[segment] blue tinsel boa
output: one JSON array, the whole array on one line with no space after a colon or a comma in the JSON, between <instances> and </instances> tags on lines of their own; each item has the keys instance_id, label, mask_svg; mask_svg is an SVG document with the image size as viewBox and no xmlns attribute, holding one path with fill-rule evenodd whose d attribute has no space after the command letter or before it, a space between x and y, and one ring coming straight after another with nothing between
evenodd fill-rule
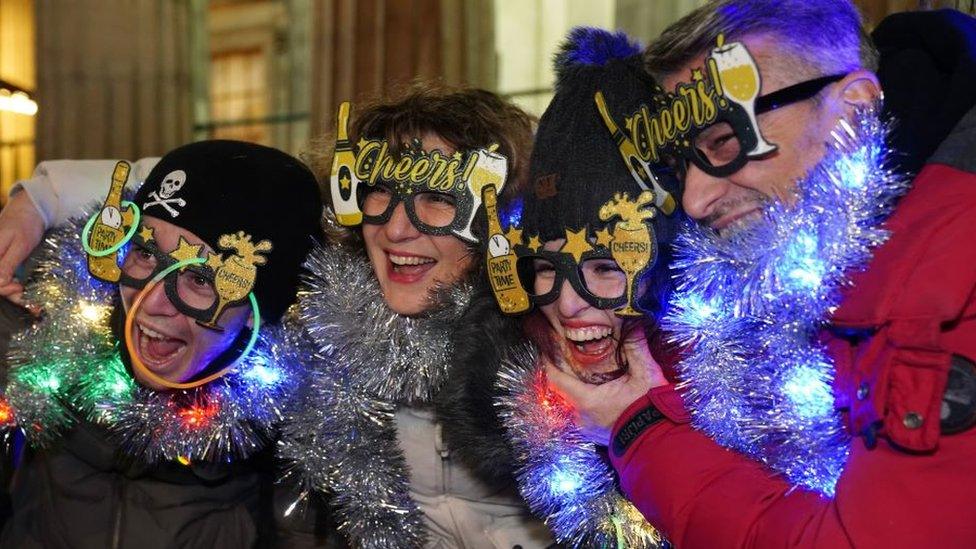
<instances>
[{"instance_id":1,"label":"blue tinsel boa","mask_svg":"<svg viewBox=\"0 0 976 549\"><path fill-rule=\"evenodd\" d=\"M678 287L666 323L677 341L692 349L679 366L679 374L687 388L685 398L695 425L719 443L765 463L793 484L832 496L848 454L850 437L846 434L832 396L834 363L816 337L840 302L840 293L851 271L865 268L873 249L888 238L880 225L890 212L896 199L907 190L907 180L887 169L886 127L871 110L858 113L852 126L838 126L825 158L799 184L796 204L769 203L762 220L724 240L711 230L689 225L683 231L677 244Z\"/></svg>"}]
</instances>

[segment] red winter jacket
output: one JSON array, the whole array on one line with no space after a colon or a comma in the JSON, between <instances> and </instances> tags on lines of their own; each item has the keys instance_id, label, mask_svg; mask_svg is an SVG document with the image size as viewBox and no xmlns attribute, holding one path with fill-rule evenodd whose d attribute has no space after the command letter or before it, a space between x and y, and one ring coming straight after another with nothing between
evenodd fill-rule
<instances>
[{"instance_id":1,"label":"red winter jacket","mask_svg":"<svg viewBox=\"0 0 976 549\"><path fill-rule=\"evenodd\" d=\"M836 364L835 397L838 408L846 409L847 429L856 437L833 500L791 486L761 464L722 447L691 427L680 397L671 386L656 388L625 411L615 426L614 433L649 403L654 404L667 418L644 431L621 457L612 456L625 494L679 549L735 547L976 548L976 427L955 435L940 434L940 410L952 354L976 361L976 113L974 109L943 146L952 164L930 163L920 173L887 222L892 238L876 250L867 270L857 275L823 338ZM838 333L860 335L843 338Z\"/></svg>"}]
</instances>

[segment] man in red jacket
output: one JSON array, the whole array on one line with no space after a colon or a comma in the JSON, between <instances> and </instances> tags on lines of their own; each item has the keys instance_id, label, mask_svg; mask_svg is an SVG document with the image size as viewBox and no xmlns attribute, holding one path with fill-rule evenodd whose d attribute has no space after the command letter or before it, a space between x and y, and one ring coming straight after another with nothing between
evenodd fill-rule
<instances>
[{"instance_id":1,"label":"man in red jacket","mask_svg":"<svg viewBox=\"0 0 976 549\"><path fill-rule=\"evenodd\" d=\"M867 174L884 180L891 172L879 166L863 166L852 151L872 150L858 122L881 97L874 50L862 32L856 8L842 0L801 1L725 0L706 5L670 27L645 53L649 69L669 92L681 81L697 81L718 36L745 45L758 66L761 82L756 103L758 134L776 149L744 158L739 169L716 170L729 143L747 140L727 128L703 132L692 138L700 158L671 159L684 183L683 207L700 227L677 245L687 286L679 290L669 322L689 350L678 369L681 385L655 385L657 364L643 341L625 342L631 372L605 385L586 385L553 365L550 379L575 406L584 432L607 446L626 495L678 547L976 547L976 213L976 55L976 21L959 13L908 14L887 20L875 33L888 109L908 131L887 138L897 149L887 161L920 170L881 227L889 232L858 259L831 263L824 250L851 245L846 236L825 241L821 226L844 228L852 240L877 229L870 221L842 222L835 219L870 210L870 203L819 212L820 225L795 221L818 209L815 187L829 181L849 182ZM783 242L798 234L817 251L785 271L763 271ZM705 260L714 258L758 262L751 275L723 285L704 276L726 273ZM743 249L766 229L771 251ZM899 185L877 193L879 214ZM835 290L803 302L829 280L836 282ZM787 236L764 225L793 222ZM816 327L808 334L787 331L803 324ZM705 256L703 250L721 250L729 257ZM747 297L774 306L763 311ZM830 278L839 265L847 275ZM790 317L797 323L765 321Z\"/></svg>"}]
</instances>

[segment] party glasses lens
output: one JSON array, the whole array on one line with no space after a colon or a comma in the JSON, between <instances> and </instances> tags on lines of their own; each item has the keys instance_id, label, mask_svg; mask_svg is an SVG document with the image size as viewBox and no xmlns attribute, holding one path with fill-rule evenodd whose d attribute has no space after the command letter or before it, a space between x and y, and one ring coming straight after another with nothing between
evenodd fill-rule
<instances>
[{"instance_id":1,"label":"party glasses lens","mask_svg":"<svg viewBox=\"0 0 976 549\"><path fill-rule=\"evenodd\" d=\"M586 259L572 269L576 272L567 272L567 267L558 265L549 259L537 256L519 258L517 265L518 272L523 285L529 294L536 297L543 296L559 290L558 286L567 277L575 276L586 290L594 296L603 299L615 299L625 295L627 284L627 276L613 259L605 258Z\"/></svg>"},{"instance_id":2,"label":"party glasses lens","mask_svg":"<svg viewBox=\"0 0 976 549\"><path fill-rule=\"evenodd\" d=\"M698 152L700 157L706 160L711 167L723 167L736 161L742 152L742 148L740 140L732 126L727 122L722 121L712 125L703 130L694 137L693 145Z\"/></svg>"},{"instance_id":3,"label":"party glasses lens","mask_svg":"<svg viewBox=\"0 0 976 549\"><path fill-rule=\"evenodd\" d=\"M367 188L364 195L361 208L365 216L385 222L388 217L401 201L405 202L410 215L419 224L434 228L445 228L451 226L457 216L458 210L455 197L449 194L436 192L417 192L398 195L391 186L382 183Z\"/></svg>"}]
</instances>

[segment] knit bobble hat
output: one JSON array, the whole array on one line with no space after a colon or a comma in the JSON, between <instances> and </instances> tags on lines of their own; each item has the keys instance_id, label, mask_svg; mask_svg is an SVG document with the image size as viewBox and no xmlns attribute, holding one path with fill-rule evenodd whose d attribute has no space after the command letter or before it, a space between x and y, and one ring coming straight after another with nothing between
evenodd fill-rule
<instances>
[{"instance_id":1,"label":"knit bobble hat","mask_svg":"<svg viewBox=\"0 0 976 549\"><path fill-rule=\"evenodd\" d=\"M522 227L527 234L538 235L542 241L563 238L565 228L576 230L588 226L590 235L608 223L599 219L599 208L618 193L626 192L633 200L642 191L624 162L613 135L601 117L594 100L596 91L602 92L609 112L617 127L626 133L626 117L638 111L642 104L653 106L655 82L642 66L639 46L621 32L613 33L601 29L578 27L572 30L555 58L556 85L554 98L540 120L530 164L530 186L524 197ZM658 241L671 241L676 230L674 218L659 211L652 222ZM677 180L659 178L659 183L676 198Z\"/></svg>"}]
</instances>

